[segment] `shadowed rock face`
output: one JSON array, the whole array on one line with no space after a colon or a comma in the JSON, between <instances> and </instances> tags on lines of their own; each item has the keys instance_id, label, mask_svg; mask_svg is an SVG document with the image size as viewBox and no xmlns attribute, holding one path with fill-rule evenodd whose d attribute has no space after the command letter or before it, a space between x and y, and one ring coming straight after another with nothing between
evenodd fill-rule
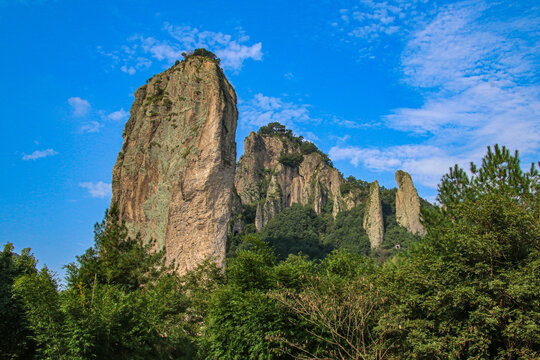
<instances>
[{"instance_id":1,"label":"shadowed rock face","mask_svg":"<svg viewBox=\"0 0 540 360\"><path fill-rule=\"evenodd\" d=\"M280 163L279 159L281 154L300 154L301 151L298 144L284 136L276 135L262 135L252 132L244 141L244 153L238 163L235 179L235 186L243 204L257 203L256 227L259 231L271 218L284 208L296 203L304 205L311 205L317 214L321 214L323 207L332 200L332 211L335 217L339 211L347 207L347 203L341 196L340 187L344 180L338 171L326 163L320 154L316 152L304 155L303 160L298 166L290 166ZM351 199L350 204L354 203Z\"/></svg>"},{"instance_id":2,"label":"shadowed rock face","mask_svg":"<svg viewBox=\"0 0 540 360\"><path fill-rule=\"evenodd\" d=\"M236 153L235 135L237 122L236 94L215 62L204 57L194 56L156 76L135 92L135 99L124 132L124 142L113 171L113 193L112 202L117 204L121 218L125 220L131 235L140 232L144 241L152 238L165 247L167 259L178 264L180 274L193 268L207 257L213 257L219 264L224 265L227 232L234 200L234 180Z\"/></svg>"},{"instance_id":3,"label":"shadowed rock face","mask_svg":"<svg viewBox=\"0 0 540 360\"><path fill-rule=\"evenodd\" d=\"M365 229L370 241L371 248L377 248L383 243L384 226L382 206L378 181L374 181L370 186L369 196L366 205L363 224L363 228Z\"/></svg>"},{"instance_id":4,"label":"shadowed rock face","mask_svg":"<svg viewBox=\"0 0 540 360\"><path fill-rule=\"evenodd\" d=\"M410 175L404 171L398 170L395 175L398 186L398 190L396 194L396 219L398 224L406 228L410 232L421 236L425 235L425 230L420 221L420 199L414 186Z\"/></svg>"}]
</instances>

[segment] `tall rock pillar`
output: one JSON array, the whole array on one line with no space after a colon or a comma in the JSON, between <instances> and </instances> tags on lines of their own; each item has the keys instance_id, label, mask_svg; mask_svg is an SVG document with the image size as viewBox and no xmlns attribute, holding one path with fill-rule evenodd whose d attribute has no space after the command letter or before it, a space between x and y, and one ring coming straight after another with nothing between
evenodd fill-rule
<instances>
[{"instance_id":1,"label":"tall rock pillar","mask_svg":"<svg viewBox=\"0 0 540 360\"><path fill-rule=\"evenodd\" d=\"M238 115L236 105L236 94L217 63L212 59L201 56L192 56L151 79L136 91L135 98L124 132L124 142L113 171L113 192L112 203L116 203L121 217L125 221L132 236L139 232L144 240L152 238L165 247L167 260L175 260L181 274L192 268L209 257L224 266L227 231L234 199L234 181L236 154L235 135Z\"/></svg>"},{"instance_id":2,"label":"tall rock pillar","mask_svg":"<svg viewBox=\"0 0 540 360\"><path fill-rule=\"evenodd\" d=\"M414 186L410 175L402 170L398 170L395 175L398 186L398 190L396 194L396 219L398 224L406 228L410 232L421 236L425 235L425 229L420 220L420 199Z\"/></svg>"},{"instance_id":3,"label":"tall rock pillar","mask_svg":"<svg viewBox=\"0 0 540 360\"><path fill-rule=\"evenodd\" d=\"M370 186L369 196L366 205L363 223L363 228L366 230L372 249L380 246L383 241L384 225L380 192L378 181L374 181Z\"/></svg>"}]
</instances>

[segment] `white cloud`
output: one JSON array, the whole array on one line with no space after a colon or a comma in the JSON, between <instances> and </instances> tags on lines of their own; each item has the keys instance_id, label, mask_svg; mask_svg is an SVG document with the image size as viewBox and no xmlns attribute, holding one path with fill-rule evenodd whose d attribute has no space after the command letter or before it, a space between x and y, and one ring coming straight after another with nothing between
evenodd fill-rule
<instances>
[{"instance_id":1,"label":"white cloud","mask_svg":"<svg viewBox=\"0 0 540 360\"><path fill-rule=\"evenodd\" d=\"M89 195L93 198L104 198L112 196L112 189L110 183L105 183L101 181L97 182L83 182L79 183L79 186L88 190Z\"/></svg>"},{"instance_id":2,"label":"white cloud","mask_svg":"<svg viewBox=\"0 0 540 360\"><path fill-rule=\"evenodd\" d=\"M78 117L83 117L87 115L90 111L91 107L90 103L86 100L79 97L72 97L67 100L72 109L73 116Z\"/></svg>"},{"instance_id":3,"label":"white cloud","mask_svg":"<svg viewBox=\"0 0 540 360\"><path fill-rule=\"evenodd\" d=\"M100 131L100 130L104 125L96 121L91 121L81 126L80 131L83 133L95 133Z\"/></svg>"},{"instance_id":4,"label":"white cloud","mask_svg":"<svg viewBox=\"0 0 540 360\"><path fill-rule=\"evenodd\" d=\"M469 160L478 161L485 153L487 146L497 143L520 150L522 154L536 154L540 149L540 88L537 84L538 72L535 56L540 50L537 34L540 29L538 16L525 11L519 13L519 18L504 18L504 8L493 9L482 3L463 2L441 8L435 17L413 33L406 45L401 57L401 67L404 83L417 91L424 99L422 106L395 109L383 118L385 126L414 135L420 135L420 144L385 148L335 147L329 152L335 160L346 159L355 165L361 165L377 171L393 171L400 167L410 172L426 186L434 187L442 176L454 162L466 167ZM490 18L496 12L497 18Z\"/></svg>"},{"instance_id":5,"label":"white cloud","mask_svg":"<svg viewBox=\"0 0 540 360\"><path fill-rule=\"evenodd\" d=\"M387 171L392 172L401 169L413 174L414 180L425 186L435 188L443 174L447 171L449 167L456 163L465 164L464 160L447 154L444 149L428 145L401 145L381 149L375 148L364 148L356 146L336 146L331 149L329 153L330 158L335 161L344 160L348 160L355 166L362 165L367 168L378 172Z\"/></svg>"},{"instance_id":6,"label":"white cloud","mask_svg":"<svg viewBox=\"0 0 540 360\"><path fill-rule=\"evenodd\" d=\"M181 53L200 48L206 48L216 54L221 60L221 66L236 73L242 68L244 61L249 59L260 61L263 55L261 43L247 44L249 37L238 27L236 36L219 32L205 31L189 26L177 26L165 22L164 29L170 37L169 39L158 39L152 36L134 35L128 39L128 44L122 46L120 50L109 52L104 51L101 47L97 47L99 53L112 59L115 66L119 66L120 70L130 75L150 67L153 62L145 56L150 57L169 66L182 57Z\"/></svg>"},{"instance_id":7,"label":"white cloud","mask_svg":"<svg viewBox=\"0 0 540 360\"><path fill-rule=\"evenodd\" d=\"M88 101L79 97L72 97L67 100L72 109L72 113L74 117L85 117L91 113L95 116L101 117L102 121L110 120L115 121L126 121L129 117L130 114L122 108L121 109L107 114L105 111L101 110L92 111L92 107ZM104 125L104 123L94 120L82 124L79 130L82 133L98 133Z\"/></svg>"},{"instance_id":8,"label":"white cloud","mask_svg":"<svg viewBox=\"0 0 540 360\"><path fill-rule=\"evenodd\" d=\"M132 75L136 73L136 69L132 66L128 66L124 65L120 68L121 71L130 74L128 75Z\"/></svg>"},{"instance_id":9,"label":"white cloud","mask_svg":"<svg viewBox=\"0 0 540 360\"><path fill-rule=\"evenodd\" d=\"M410 0L406 1L400 0L376 1L364 0L348 9L340 9L335 20L331 22L331 26L341 33L340 38L345 42L354 42L359 52L360 57L375 59L376 50L380 47L387 46L389 39L401 41L411 29L411 25L428 18L437 4L431 3L424 0Z\"/></svg>"},{"instance_id":10,"label":"white cloud","mask_svg":"<svg viewBox=\"0 0 540 360\"><path fill-rule=\"evenodd\" d=\"M106 116L108 120L119 121L126 121L129 117L130 113L122 108L119 110L111 113Z\"/></svg>"},{"instance_id":11,"label":"white cloud","mask_svg":"<svg viewBox=\"0 0 540 360\"><path fill-rule=\"evenodd\" d=\"M26 161L30 160L34 160L42 158L49 156L53 156L58 154L59 153L52 149L47 149L45 150L37 150L30 154L23 154L22 159L22 160Z\"/></svg>"},{"instance_id":12,"label":"white cloud","mask_svg":"<svg viewBox=\"0 0 540 360\"><path fill-rule=\"evenodd\" d=\"M416 32L402 55L402 67L406 82L417 89L425 98L424 105L418 108L402 108L394 110L386 119L391 127L401 130L430 135L432 141L440 144L449 143L471 151L497 142L527 152L540 148L540 88L534 81L539 71L534 61L534 54L540 53L540 46L535 34L540 28L538 19L522 14L520 20L508 19L504 23L488 21L483 15L486 10L483 6L463 3L450 6L442 10L435 19L423 29Z\"/></svg>"},{"instance_id":13,"label":"white cloud","mask_svg":"<svg viewBox=\"0 0 540 360\"><path fill-rule=\"evenodd\" d=\"M294 130L297 123L316 123L321 120L312 118L309 113L309 105L305 104L296 104L292 102L285 101L280 98L267 96L259 93L255 95L252 99L246 102L243 101L239 102L239 117L241 126L249 128L256 128L271 122L278 122Z\"/></svg>"},{"instance_id":14,"label":"white cloud","mask_svg":"<svg viewBox=\"0 0 540 360\"><path fill-rule=\"evenodd\" d=\"M112 68L113 67L119 66L121 71L130 75L134 75L138 70L143 70L147 69L152 65L152 61L146 57L137 55L137 52L140 45L132 45L131 47L126 45L121 46L121 50L110 52L104 51L102 47L100 46L97 47L97 52L102 55L111 59L113 62ZM127 40L132 41L140 39L138 36L134 36Z\"/></svg>"},{"instance_id":15,"label":"white cloud","mask_svg":"<svg viewBox=\"0 0 540 360\"><path fill-rule=\"evenodd\" d=\"M294 74L290 72L288 72L284 74L284 77L288 80L290 80L294 78Z\"/></svg>"},{"instance_id":16,"label":"white cloud","mask_svg":"<svg viewBox=\"0 0 540 360\"><path fill-rule=\"evenodd\" d=\"M355 121L349 120L336 117L333 117L333 122L339 126L347 128L356 129L362 129L380 127L382 124L382 122L375 122Z\"/></svg>"},{"instance_id":17,"label":"white cloud","mask_svg":"<svg viewBox=\"0 0 540 360\"><path fill-rule=\"evenodd\" d=\"M213 51L221 60L221 65L225 68L235 71L239 71L246 59L261 60L263 55L262 50L262 43L259 42L251 45L243 44L250 40L240 28L235 40L232 35L209 31L202 31L198 29L187 26L177 26L166 23L165 28L172 37L178 41L178 46L190 50L203 47Z\"/></svg>"}]
</instances>

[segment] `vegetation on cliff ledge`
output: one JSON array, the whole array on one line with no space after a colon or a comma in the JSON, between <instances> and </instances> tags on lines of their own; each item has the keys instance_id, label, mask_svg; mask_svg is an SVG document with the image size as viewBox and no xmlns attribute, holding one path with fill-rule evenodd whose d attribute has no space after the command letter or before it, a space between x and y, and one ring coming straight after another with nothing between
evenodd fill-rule
<instances>
[{"instance_id":1,"label":"vegetation on cliff ledge","mask_svg":"<svg viewBox=\"0 0 540 360\"><path fill-rule=\"evenodd\" d=\"M289 145L293 151L292 153L282 153L279 160L283 165L294 167L298 166L303 160L303 156L314 153L318 153L321 157L322 161L333 168L333 164L327 154L323 152L312 142L305 140L303 136L295 136L291 129L287 129L285 125L283 125L278 122L272 122L267 125L262 126L258 131L257 134L263 136L274 136L279 137Z\"/></svg>"},{"instance_id":2,"label":"vegetation on cliff ledge","mask_svg":"<svg viewBox=\"0 0 540 360\"><path fill-rule=\"evenodd\" d=\"M220 65L221 60L212 52L204 48L198 48L192 51L184 52L181 54L184 58L184 60L187 60L193 57L199 56L204 57L210 59ZM178 65L180 62L178 59L174 65Z\"/></svg>"},{"instance_id":3,"label":"vegetation on cliff ledge","mask_svg":"<svg viewBox=\"0 0 540 360\"><path fill-rule=\"evenodd\" d=\"M17 256L9 243L0 254L0 359L397 359L538 359L540 355L540 176L534 165L529 172L522 172L517 153L513 155L505 148L490 148L480 167L471 166L471 176L457 166L442 178L438 198L440 206L423 210L427 236L383 262L345 250L328 251L319 242L319 233L330 225L328 218L318 217L309 209L299 206L283 210L292 217L286 228L279 226L277 215L261 233L244 235L224 273L208 260L180 279L165 263L162 252L151 251L152 244L142 245L138 239L130 239L114 208L107 214L104 222L96 225L94 246L68 266L65 286L59 287L54 275L45 267L38 271L35 258L25 249ZM302 254L279 255L283 245L310 243L321 252L310 254L313 260ZM347 227L348 223L338 217L334 226Z\"/></svg>"}]
</instances>

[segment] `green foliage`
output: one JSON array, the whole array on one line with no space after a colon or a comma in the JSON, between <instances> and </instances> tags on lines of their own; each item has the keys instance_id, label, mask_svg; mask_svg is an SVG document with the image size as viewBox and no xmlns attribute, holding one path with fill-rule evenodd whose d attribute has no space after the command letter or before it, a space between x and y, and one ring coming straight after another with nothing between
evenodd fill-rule
<instances>
[{"instance_id":1,"label":"green foliage","mask_svg":"<svg viewBox=\"0 0 540 360\"><path fill-rule=\"evenodd\" d=\"M208 259L179 279L152 242L144 245L139 238L131 239L113 206L103 222L95 226L95 245L68 267L67 285L62 290L46 267L38 271L34 257L25 249L17 256L9 243L0 254L0 358L19 359L410 359L536 359L540 357L540 229L539 173L533 166L529 172L522 172L517 154L512 155L504 148L496 147L484 158L481 166L472 165L470 177L456 166L443 179L439 189L441 207L429 206L423 209L427 235L422 239L407 238L394 220L395 190L381 189L386 232L382 251L389 255L394 244L406 244L408 248L391 256L384 264L368 256L369 242L362 228L363 206L339 214L335 222L327 220L332 203L318 217L311 208L296 205L280 211L258 235L251 229L238 236L225 273ZM245 207L241 217L253 221L253 208Z\"/></svg>"},{"instance_id":2,"label":"green foliage","mask_svg":"<svg viewBox=\"0 0 540 360\"><path fill-rule=\"evenodd\" d=\"M278 160L281 164L294 168L298 167L303 161L304 159L303 155L300 153L288 153L282 152Z\"/></svg>"},{"instance_id":3,"label":"green foliage","mask_svg":"<svg viewBox=\"0 0 540 360\"><path fill-rule=\"evenodd\" d=\"M35 345L32 336L33 334L25 317L23 300L14 296L14 283L18 277L34 274L36 273L36 259L29 253L29 249L24 249L19 256L13 252L14 247L11 243L7 243L0 255L0 359L24 359L31 358L34 351Z\"/></svg>"},{"instance_id":4,"label":"green foliage","mask_svg":"<svg viewBox=\"0 0 540 360\"><path fill-rule=\"evenodd\" d=\"M54 279L46 268L38 272L22 275L15 280L14 292L24 308L26 319L32 332L31 338L37 345L36 356L40 359L88 359L92 358L109 359L136 359L191 358L194 353L192 342L196 328L185 322L185 314L191 301L181 293L182 286L172 267L165 264L163 251L153 252L154 242L145 245L137 238L128 238L126 226L118 220L118 211L113 207L104 221L95 227L95 245L73 263L67 266L67 287L60 292Z\"/></svg>"},{"instance_id":5,"label":"green foliage","mask_svg":"<svg viewBox=\"0 0 540 360\"><path fill-rule=\"evenodd\" d=\"M32 333L30 337L36 344L36 351L35 358L44 359L55 359L62 358L65 354L69 352L68 341L64 335L64 326L63 328L64 315L61 310L57 284L48 269L45 266L41 271L37 272L32 271L17 278L13 285L13 290L15 298L21 302L25 311L25 316Z\"/></svg>"},{"instance_id":6,"label":"green foliage","mask_svg":"<svg viewBox=\"0 0 540 360\"><path fill-rule=\"evenodd\" d=\"M309 141L305 141L302 136L295 136L291 130L286 128L286 127L278 122L273 122L260 128L257 133L260 135L269 136L278 136L288 141L287 145L290 145L295 152L293 153L282 153L279 160L282 164L294 167L298 166L303 160L303 155L308 155L312 153L318 153L321 157L322 161L329 166L333 168L333 164L327 155L317 148L315 144Z\"/></svg>"},{"instance_id":7,"label":"green foliage","mask_svg":"<svg viewBox=\"0 0 540 360\"><path fill-rule=\"evenodd\" d=\"M301 152L303 155L307 155L316 152L320 151L319 150L316 145L312 142L308 141L304 141L301 145Z\"/></svg>"},{"instance_id":8,"label":"green foliage","mask_svg":"<svg viewBox=\"0 0 540 360\"><path fill-rule=\"evenodd\" d=\"M165 264L164 250L155 252L156 243L152 241L144 245L139 237L129 238L126 226L119 220L117 209L113 206L102 222L95 225L95 245L87 250L83 255L77 257L77 262L66 265L68 287L93 286L94 283L114 285L126 290L135 290L155 281L173 268Z\"/></svg>"},{"instance_id":9,"label":"green foliage","mask_svg":"<svg viewBox=\"0 0 540 360\"><path fill-rule=\"evenodd\" d=\"M188 60L189 58L199 56L204 57L216 62L219 66L220 60L215 54L208 50L204 48L198 48L194 50L187 52L188 53L184 52L181 54L183 56L185 60Z\"/></svg>"},{"instance_id":10,"label":"green foliage","mask_svg":"<svg viewBox=\"0 0 540 360\"><path fill-rule=\"evenodd\" d=\"M361 180L357 180L354 176L349 176L343 184L341 184L340 189L341 195L344 196L351 192L351 191L356 190L362 194L359 194L360 198L367 198L369 192L369 188L370 184L366 181Z\"/></svg>"},{"instance_id":11,"label":"green foliage","mask_svg":"<svg viewBox=\"0 0 540 360\"><path fill-rule=\"evenodd\" d=\"M238 252L236 257L230 261L227 276L227 284L219 289L212 295L201 350L201 358L210 359L273 359L274 349L268 338L277 332L285 326L284 315L277 302L267 296L266 292L276 286L275 263L275 257L271 249L257 235L246 237L246 248Z\"/></svg>"},{"instance_id":12,"label":"green foliage","mask_svg":"<svg viewBox=\"0 0 540 360\"><path fill-rule=\"evenodd\" d=\"M325 232L325 224L310 207L304 206L297 204L291 206L283 210L270 220L260 233L261 239L269 243L276 253L279 260L283 260L290 254L294 254L303 253L314 259L321 259L334 248L330 245L322 244L319 237L320 233Z\"/></svg>"},{"instance_id":13,"label":"green foliage","mask_svg":"<svg viewBox=\"0 0 540 360\"><path fill-rule=\"evenodd\" d=\"M457 166L444 177L439 190L439 200L445 207L428 211L425 216L428 235L424 240L411 248L410 256L390 271L391 292L395 302L387 322L404 325L392 340L400 346L395 350L406 357L427 358L537 358L540 354L538 331L540 327L539 307L540 283L538 276L540 228L540 216L538 204L538 175L534 167L527 174L522 171L516 154L512 157L506 149L495 147L495 153L490 148L479 170L473 163L471 179Z\"/></svg>"},{"instance_id":14,"label":"green foliage","mask_svg":"<svg viewBox=\"0 0 540 360\"><path fill-rule=\"evenodd\" d=\"M258 134L261 135L282 135L291 139L295 138L292 132L292 130L288 129L286 129L285 125L283 125L278 122L272 122L267 125L263 126L258 130Z\"/></svg>"},{"instance_id":15,"label":"green foliage","mask_svg":"<svg viewBox=\"0 0 540 360\"><path fill-rule=\"evenodd\" d=\"M374 285L377 273L376 266L371 259L348 253L334 252L316 269L304 277L304 287L294 290L283 288L270 294L283 306L283 311L289 314L288 319L294 331L286 333L281 332L274 339L287 346L280 346L277 350L294 358L311 359L383 359L386 353L385 342L389 330L379 331L377 322L384 314L385 299Z\"/></svg>"},{"instance_id":16,"label":"green foliage","mask_svg":"<svg viewBox=\"0 0 540 360\"><path fill-rule=\"evenodd\" d=\"M162 100L166 94L165 90L163 88L157 87L156 92L152 95L147 97L147 102L146 104L148 105L156 103ZM158 115L158 113L156 113L154 114ZM156 116L154 115L153 115L151 116Z\"/></svg>"},{"instance_id":17,"label":"green foliage","mask_svg":"<svg viewBox=\"0 0 540 360\"><path fill-rule=\"evenodd\" d=\"M349 251L357 254L368 255L370 251L370 241L363 227L364 208L364 204L347 211L341 211L337 216L332 230L327 232L326 236L324 238L324 242L332 245L337 248Z\"/></svg>"}]
</instances>

